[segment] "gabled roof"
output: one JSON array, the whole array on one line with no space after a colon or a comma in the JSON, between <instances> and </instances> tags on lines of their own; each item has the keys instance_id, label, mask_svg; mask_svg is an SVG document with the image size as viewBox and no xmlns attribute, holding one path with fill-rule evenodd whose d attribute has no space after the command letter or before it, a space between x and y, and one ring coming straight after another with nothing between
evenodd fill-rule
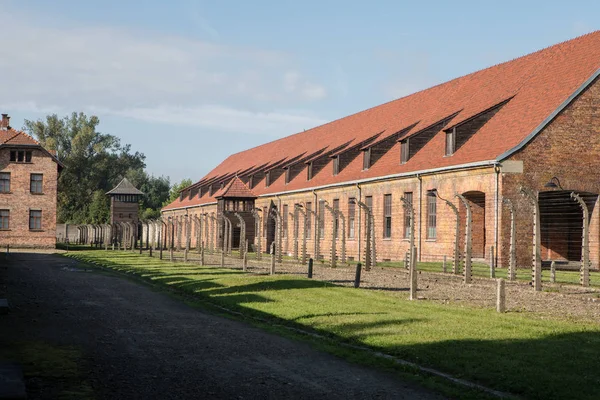
<instances>
[{"instance_id":1,"label":"gabled roof","mask_svg":"<svg viewBox=\"0 0 600 400\"><path fill-rule=\"evenodd\" d=\"M40 146L40 143L34 139L29 135L23 131L19 131L9 127L8 129L4 130L0 130L0 144L2 145L6 144L13 145L27 145Z\"/></svg>"},{"instance_id":2,"label":"gabled roof","mask_svg":"<svg viewBox=\"0 0 600 400\"><path fill-rule=\"evenodd\" d=\"M224 188L216 192L213 196L215 198L255 198L257 197L239 177L235 176Z\"/></svg>"},{"instance_id":3,"label":"gabled roof","mask_svg":"<svg viewBox=\"0 0 600 400\"><path fill-rule=\"evenodd\" d=\"M292 159L301 154L312 154L324 148L322 155L353 148L356 144L364 142L376 132L384 132L375 140L382 141L414 124L402 137L408 137L450 116L449 120L404 164L399 163L399 144L395 145L368 170L362 170L362 159L355 159L337 175L333 176L331 168L324 168L308 181L305 174L299 174L286 184L281 177L268 186L260 184L252 189L256 195L298 190L378 177L497 160L517 150L536 134L555 114L600 73L600 31L591 33L497 65L463 76L419 92L331 122L230 156L205 176L203 180L260 165L270 165L282 159ZM469 120L473 117L502 103L510 99L451 156L445 157L445 136L442 130ZM214 198L204 196L185 206L214 202ZM164 209L183 207L176 201Z\"/></svg>"},{"instance_id":4,"label":"gabled roof","mask_svg":"<svg viewBox=\"0 0 600 400\"><path fill-rule=\"evenodd\" d=\"M127 178L123 178L119 184L114 188L106 193L108 195L128 194L133 195L143 195L144 193L135 187Z\"/></svg>"},{"instance_id":5,"label":"gabled roof","mask_svg":"<svg viewBox=\"0 0 600 400\"><path fill-rule=\"evenodd\" d=\"M9 126L0 126L0 147L5 146L33 146L38 148L47 153L57 164L59 168L59 172L64 166L58 159L55 151L45 149L39 142L32 137L26 133L22 131L16 130Z\"/></svg>"}]
</instances>

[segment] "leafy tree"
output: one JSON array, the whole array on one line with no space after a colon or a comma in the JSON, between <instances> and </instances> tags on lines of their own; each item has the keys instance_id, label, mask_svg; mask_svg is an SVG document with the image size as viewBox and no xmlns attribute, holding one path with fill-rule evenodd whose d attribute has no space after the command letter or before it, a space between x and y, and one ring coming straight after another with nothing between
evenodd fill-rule
<instances>
[{"instance_id":1,"label":"leafy tree","mask_svg":"<svg viewBox=\"0 0 600 400\"><path fill-rule=\"evenodd\" d=\"M98 190L93 193L92 201L90 205L87 213L88 217L88 221L93 224L104 224L110 222L110 200L103 190Z\"/></svg>"},{"instance_id":2,"label":"leafy tree","mask_svg":"<svg viewBox=\"0 0 600 400\"><path fill-rule=\"evenodd\" d=\"M126 175L130 182L146 194L141 198L140 205L140 216L141 220L158 218L160 215L160 210L164 202L168 199L170 192L170 185L169 178L149 176L144 170L130 170Z\"/></svg>"},{"instance_id":3,"label":"leafy tree","mask_svg":"<svg viewBox=\"0 0 600 400\"><path fill-rule=\"evenodd\" d=\"M183 179L182 181L177 184L175 184L171 187L169 197L163 204L163 206L165 206L176 200L179 196L180 191L185 188L193 184L190 178L187 179Z\"/></svg>"},{"instance_id":4,"label":"leafy tree","mask_svg":"<svg viewBox=\"0 0 600 400\"><path fill-rule=\"evenodd\" d=\"M87 223L94 219L102 219L105 211L104 205L100 200L100 192L105 193L113 187L130 171L142 171L145 167L145 156L141 153L131 151L130 145L121 145L119 138L109 134L100 133L96 129L99 123L98 117L94 116L89 117L83 113L74 113L60 119L56 114L48 115L45 120L30 121L25 119L25 130L39 141L47 149L57 151L58 158L65 166L58 179L58 197L57 218L59 222L74 223Z\"/></svg>"}]
</instances>

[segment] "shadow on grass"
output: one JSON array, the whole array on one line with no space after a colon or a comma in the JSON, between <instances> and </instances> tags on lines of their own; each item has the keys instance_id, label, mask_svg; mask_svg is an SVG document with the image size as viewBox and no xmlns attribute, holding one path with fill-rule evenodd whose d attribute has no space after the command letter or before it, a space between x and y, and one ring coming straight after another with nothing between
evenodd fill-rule
<instances>
[{"instance_id":1,"label":"shadow on grass","mask_svg":"<svg viewBox=\"0 0 600 400\"><path fill-rule=\"evenodd\" d=\"M333 287L335 286L326 282L295 279L285 279L281 280L264 281L243 285L228 287L209 291L206 294L210 296L234 293L257 292L263 291L282 290L303 289Z\"/></svg>"},{"instance_id":2,"label":"shadow on grass","mask_svg":"<svg viewBox=\"0 0 600 400\"><path fill-rule=\"evenodd\" d=\"M477 383L499 390L527 398L552 399L572 398L583 399L600 399L600 333L582 326L581 331L542 336L529 339L482 340L472 339L444 340L443 333L434 337L428 337L427 328L417 325L433 318L380 318L374 321L360 321L360 315L383 314L387 313L336 312L304 315L290 319L286 319L270 313L246 306L251 303L270 303L274 301L260 295L260 291L336 287L332 284L304 279L280 279L229 287L214 286L214 282L183 278L178 271L176 276L161 276L175 280L169 286L188 293L196 293L199 298L208 298L212 302L247 315L290 327L319 333L336 341L372 347L376 350ZM422 330L424 337L416 343L399 344L398 331L408 324L417 324L413 329ZM494 315L490 328L515 323L511 316ZM507 330L523 336L536 335L537 328L520 331L509 326ZM372 357L365 355L363 361L372 362ZM573 325L557 329L574 330ZM456 398L464 397L461 392L457 392Z\"/></svg>"},{"instance_id":3,"label":"shadow on grass","mask_svg":"<svg viewBox=\"0 0 600 400\"><path fill-rule=\"evenodd\" d=\"M546 399L600 399L600 377L598 373L600 366L600 332L577 332L547 336L541 339L523 340L455 340L390 347L384 351L406 359L415 360L444 371L448 371L459 377L473 381L527 398Z\"/></svg>"}]
</instances>

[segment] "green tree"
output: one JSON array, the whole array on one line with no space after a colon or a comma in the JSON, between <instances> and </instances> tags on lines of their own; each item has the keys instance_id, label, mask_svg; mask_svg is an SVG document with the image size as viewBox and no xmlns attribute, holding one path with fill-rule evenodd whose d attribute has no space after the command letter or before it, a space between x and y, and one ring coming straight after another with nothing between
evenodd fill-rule
<instances>
[{"instance_id":1,"label":"green tree","mask_svg":"<svg viewBox=\"0 0 600 400\"><path fill-rule=\"evenodd\" d=\"M193 184L190 178L184 179L180 182L177 184L175 184L171 187L168 199L163 203L163 206L165 206L176 200L179 196L181 190Z\"/></svg>"},{"instance_id":2,"label":"green tree","mask_svg":"<svg viewBox=\"0 0 600 400\"><path fill-rule=\"evenodd\" d=\"M93 224L104 224L110 222L110 200L103 190L98 190L94 192L87 214L88 216L88 221Z\"/></svg>"},{"instance_id":3,"label":"green tree","mask_svg":"<svg viewBox=\"0 0 600 400\"><path fill-rule=\"evenodd\" d=\"M100 133L96 129L99 123L98 117L94 116L89 117L83 113L73 113L69 116L60 118L55 114L48 115L45 120L30 121L25 119L25 130L39 141L41 145L50 150L56 150L58 158L65 166L58 179L58 197L57 218L59 222L74 223L88 223L94 218L101 218L102 210L99 192L105 193L117 184L122 177L132 170L143 171L145 156L141 153L131 151L130 145L121 145L119 138L109 134Z\"/></svg>"},{"instance_id":4,"label":"green tree","mask_svg":"<svg viewBox=\"0 0 600 400\"><path fill-rule=\"evenodd\" d=\"M169 178L165 177L156 177L149 175L143 170L130 170L126 175L130 182L146 194L141 198L139 215L142 220L158 218L160 215L160 210L164 202L168 199L170 192L170 185Z\"/></svg>"}]
</instances>

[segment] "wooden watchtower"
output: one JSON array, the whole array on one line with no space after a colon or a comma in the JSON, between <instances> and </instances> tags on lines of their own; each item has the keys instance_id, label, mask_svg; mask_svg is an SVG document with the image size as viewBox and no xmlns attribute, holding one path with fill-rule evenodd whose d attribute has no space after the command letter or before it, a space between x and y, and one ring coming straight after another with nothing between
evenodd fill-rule
<instances>
[{"instance_id":1,"label":"wooden watchtower","mask_svg":"<svg viewBox=\"0 0 600 400\"><path fill-rule=\"evenodd\" d=\"M140 197L145 194L131 184L127 179L128 178L123 178L117 186L105 194L111 196L111 224L122 222L130 222L137 224L139 220L139 216L138 214Z\"/></svg>"}]
</instances>

